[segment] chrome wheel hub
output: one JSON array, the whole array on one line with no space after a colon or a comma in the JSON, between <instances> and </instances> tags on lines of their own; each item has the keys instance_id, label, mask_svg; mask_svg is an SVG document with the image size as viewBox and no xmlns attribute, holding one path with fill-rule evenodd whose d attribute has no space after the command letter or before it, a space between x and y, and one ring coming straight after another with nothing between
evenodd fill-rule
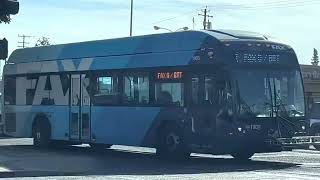
<instances>
[{"instance_id":1,"label":"chrome wheel hub","mask_svg":"<svg viewBox=\"0 0 320 180\"><path fill-rule=\"evenodd\" d=\"M41 137L41 133L40 132L36 132L36 137L39 141Z\"/></svg>"}]
</instances>

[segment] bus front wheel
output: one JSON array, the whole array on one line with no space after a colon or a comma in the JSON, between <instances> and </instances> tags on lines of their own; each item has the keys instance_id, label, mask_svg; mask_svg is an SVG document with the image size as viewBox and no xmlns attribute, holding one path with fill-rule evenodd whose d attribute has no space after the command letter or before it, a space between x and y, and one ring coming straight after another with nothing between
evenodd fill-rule
<instances>
[{"instance_id":1,"label":"bus front wheel","mask_svg":"<svg viewBox=\"0 0 320 180\"><path fill-rule=\"evenodd\" d=\"M33 127L33 134L32 132L33 140L33 145L37 148L48 148L50 144L50 139L51 131L50 126L46 121L42 120L36 122Z\"/></svg>"},{"instance_id":2,"label":"bus front wheel","mask_svg":"<svg viewBox=\"0 0 320 180\"><path fill-rule=\"evenodd\" d=\"M235 152L231 154L232 157L237 160L242 161L249 161L250 159L255 153L250 151L237 151L239 152Z\"/></svg>"},{"instance_id":3,"label":"bus front wheel","mask_svg":"<svg viewBox=\"0 0 320 180\"><path fill-rule=\"evenodd\" d=\"M158 140L158 144L156 150L156 154L161 157L173 159L185 159L190 156L190 153L185 145L182 132L179 129L176 125L168 125L163 128L160 131Z\"/></svg>"},{"instance_id":4,"label":"bus front wheel","mask_svg":"<svg viewBox=\"0 0 320 180\"><path fill-rule=\"evenodd\" d=\"M320 126L314 126L316 127L311 127L311 129L312 135L316 136L320 136ZM320 151L320 145L313 145L315 149Z\"/></svg>"}]
</instances>

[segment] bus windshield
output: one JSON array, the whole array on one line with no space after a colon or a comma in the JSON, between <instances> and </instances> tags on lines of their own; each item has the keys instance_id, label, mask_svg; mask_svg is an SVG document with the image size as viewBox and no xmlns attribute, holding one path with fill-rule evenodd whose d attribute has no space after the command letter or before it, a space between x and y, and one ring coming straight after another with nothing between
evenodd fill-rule
<instances>
[{"instance_id":1,"label":"bus windshield","mask_svg":"<svg viewBox=\"0 0 320 180\"><path fill-rule=\"evenodd\" d=\"M235 72L235 77L237 98L238 104L237 109L240 115L243 114L250 114L256 117L275 117L279 116L286 117L299 117L305 115L305 109L303 91L302 81L301 76L298 70L290 71L281 71L259 70L240 70Z\"/></svg>"}]
</instances>

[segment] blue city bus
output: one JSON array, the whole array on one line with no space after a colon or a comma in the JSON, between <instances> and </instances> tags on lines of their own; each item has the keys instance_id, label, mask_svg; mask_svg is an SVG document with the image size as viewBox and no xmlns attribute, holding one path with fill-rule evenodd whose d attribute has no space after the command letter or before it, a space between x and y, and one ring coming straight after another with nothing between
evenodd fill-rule
<instances>
[{"instance_id":1,"label":"blue city bus","mask_svg":"<svg viewBox=\"0 0 320 180\"><path fill-rule=\"evenodd\" d=\"M108 148L113 145L138 146L156 148L156 153L162 157L179 158L188 157L190 153L229 154L238 159L250 159L254 153L282 151L282 147L277 138L289 138L305 130L305 113L304 94L300 68L294 50L288 45L271 40L260 34L251 32L228 30L212 30L208 31L187 31L67 44L14 50L4 68L4 95L3 110L5 134L15 137L34 137L34 146L41 148L60 142L75 144L89 144L94 148Z\"/></svg>"}]
</instances>

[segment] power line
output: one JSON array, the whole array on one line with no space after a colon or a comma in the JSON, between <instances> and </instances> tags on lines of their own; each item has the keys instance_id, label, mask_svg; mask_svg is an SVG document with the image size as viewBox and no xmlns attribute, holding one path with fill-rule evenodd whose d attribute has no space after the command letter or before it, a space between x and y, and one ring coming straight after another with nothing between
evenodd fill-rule
<instances>
[{"instance_id":1,"label":"power line","mask_svg":"<svg viewBox=\"0 0 320 180\"><path fill-rule=\"evenodd\" d=\"M18 35L19 38L22 38L22 41L19 41L18 44L23 44L19 46L17 47L19 48L26 48L26 44L31 44L25 40L27 39L25 38L30 38L33 36L22 35Z\"/></svg>"},{"instance_id":2,"label":"power line","mask_svg":"<svg viewBox=\"0 0 320 180\"><path fill-rule=\"evenodd\" d=\"M271 3L261 3L253 5L244 4L230 5L225 5L219 8L216 9L220 10L251 10L264 9L268 9L287 8L298 7L302 6L315 5L320 4L320 2L319 1L311 0L309 0L304 1L278 1L276 4L275 2ZM216 7L218 6L211 5L208 7Z\"/></svg>"},{"instance_id":3,"label":"power line","mask_svg":"<svg viewBox=\"0 0 320 180\"><path fill-rule=\"evenodd\" d=\"M318 0L280 0L278 1L268 2L252 4L244 4L246 3L240 4L229 4L223 5L217 9L217 5L209 5L205 8L212 7L210 8L215 7L218 12L218 10L237 10L241 11L252 10L274 9L285 8L291 8L303 6L318 5L320 5L320 1ZM168 21L171 21L178 18L188 15L197 11L199 11L198 7L197 9L183 13L180 15L169 18L164 19L151 23L152 24L156 24Z\"/></svg>"},{"instance_id":4,"label":"power line","mask_svg":"<svg viewBox=\"0 0 320 180\"><path fill-rule=\"evenodd\" d=\"M249 8L262 7L279 6L277 5L286 6L292 4L300 4L311 3L320 2L316 0L303 0L305 1L297 0L283 0L281 1L277 1L261 3L251 4L244 4L246 3L238 4L219 4L223 7L230 8ZM207 7L216 7L216 5L210 5Z\"/></svg>"},{"instance_id":5,"label":"power line","mask_svg":"<svg viewBox=\"0 0 320 180\"><path fill-rule=\"evenodd\" d=\"M152 23L150 24L156 24L161 23L166 21L170 21L174 19L175 19L188 15L192 13L198 12L200 9L198 8L196 9L194 9L194 10L183 13L177 16L175 16L170 18L166 18Z\"/></svg>"}]
</instances>

